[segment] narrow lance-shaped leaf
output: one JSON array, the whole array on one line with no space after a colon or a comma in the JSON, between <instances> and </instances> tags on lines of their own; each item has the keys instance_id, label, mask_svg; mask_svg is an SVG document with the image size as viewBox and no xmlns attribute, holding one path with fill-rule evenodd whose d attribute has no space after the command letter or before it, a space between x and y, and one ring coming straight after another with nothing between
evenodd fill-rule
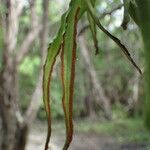
<instances>
[{"instance_id":1,"label":"narrow lance-shaped leaf","mask_svg":"<svg viewBox=\"0 0 150 150\"><path fill-rule=\"evenodd\" d=\"M138 26L140 27L140 23L138 13L138 9L136 3L132 1L130 1L129 6L129 10L128 10L131 17Z\"/></svg>"},{"instance_id":2,"label":"narrow lance-shaped leaf","mask_svg":"<svg viewBox=\"0 0 150 150\"><path fill-rule=\"evenodd\" d=\"M66 132L66 141L63 150L67 150L72 140L73 128L72 116L73 98L74 79L75 73L76 48L76 26L78 21L85 11L88 11L90 18L94 41L95 41L95 45L98 45L96 37L95 24L106 34L119 45L119 46L130 61L138 70L141 74L141 71L134 61L131 57L130 54L124 45L122 44L121 43L119 39L112 35L103 27L94 13L93 6L95 2L95 0L71 0L71 2L68 10L62 17L60 29L56 37L53 42L49 45L47 57L46 62L44 66L43 85L43 93L44 105L45 107L48 120L48 130L46 142L45 146L45 150L49 149L48 148L48 144L50 139L51 131L51 122L50 101L50 83L52 74L53 66L55 62L57 56L62 46L62 51L61 55L62 67L61 65L62 71L61 70L62 75L63 95L62 101L63 103L64 114L65 112ZM94 23L92 23L92 18L93 20Z\"/></svg>"},{"instance_id":3,"label":"narrow lance-shaped leaf","mask_svg":"<svg viewBox=\"0 0 150 150\"><path fill-rule=\"evenodd\" d=\"M89 2L91 1L85 0L84 1L87 6L88 10L91 15L91 16L93 19L93 20L102 31L109 37L120 47L122 51L128 59L132 64L139 72L141 75L142 73L142 71L141 70L135 62L131 56L127 48L121 43L119 39L114 36L105 29L100 22L98 17L94 14L94 9L91 3Z\"/></svg>"},{"instance_id":4,"label":"narrow lance-shaped leaf","mask_svg":"<svg viewBox=\"0 0 150 150\"><path fill-rule=\"evenodd\" d=\"M96 50L95 52L96 56L99 52L99 49L97 35L96 25L94 21L93 20L93 19L89 13L88 11L87 14L88 19L90 27L90 28L92 35L93 40L95 49ZM94 8L95 5L95 0L91 0L91 3Z\"/></svg>"},{"instance_id":5,"label":"narrow lance-shaped leaf","mask_svg":"<svg viewBox=\"0 0 150 150\"><path fill-rule=\"evenodd\" d=\"M53 42L49 44L47 57L46 60L45 64L43 68L43 73L44 71L43 78L43 96L44 106L46 111L48 124L48 129L46 142L45 146L45 150L49 149L48 148L48 146L51 134L51 120L50 103L50 85L52 73L53 67L57 56L60 50L63 38L63 35L65 30L65 26L67 13L66 13L62 16L61 25L61 26L56 37L53 41Z\"/></svg>"},{"instance_id":6,"label":"narrow lance-shaped leaf","mask_svg":"<svg viewBox=\"0 0 150 150\"><path fill-rule=\"evenodd\" d=\"M130 21L130 19L129 12L128 12L130 0L123 0L124 8L124 14L123 21L121 25L124 30L128 29L127 28L127 26Z\"/></svg>"},{"instance_id":7,"label":"narrow lance-shaped leaf","mask_svg":"<svg viewBox=\"0 0 150 150\"><path fill-rule=\"evenodd\" d=\"M87 10L87 4L86 6L84 0L80 0L80 5L79 3L80 7L80 10L78 20L80 19ZM91 5L95 5L96 0L90 0L90 2L93 4ZM70 0L72 1L74 0Z\"/></svg>"},{"instance_id":8,"label":"narrow lance-shaped leaf","mask_svg":"<svg viewBox=\"0 0 150 150\"><path fill-rule=\"evenodd\" d=\"M99 48L98 44L97 35L96 25L91 16L87 11L87 15L90 26L90 28L92 35L93 40L95 49L96 49L95 54L97 55L99 52Z\"/></svg>"},{"instance_id":9,"label":"narrow lance-shaped leaf","mask_svg":"<svg viewBox=\"0 0 150 150\"><path fill-rule=\"evenodd\" d=\"M75 0L77 1L72 1L72 3L70 5L71 9L66 20L67 26L66 25L66 30L64 36L62 48L61 58L62 64L62 77L63 93L63 97L62 99L65 117L66 127L66 140L63 150L67 150L72 140L73 130L72 112L73 106L73 95L75 70L76 52L76 27L78 19L78 16L80 8L79 9L80 4L80 0Z\"/></svg>"}]
</instances>

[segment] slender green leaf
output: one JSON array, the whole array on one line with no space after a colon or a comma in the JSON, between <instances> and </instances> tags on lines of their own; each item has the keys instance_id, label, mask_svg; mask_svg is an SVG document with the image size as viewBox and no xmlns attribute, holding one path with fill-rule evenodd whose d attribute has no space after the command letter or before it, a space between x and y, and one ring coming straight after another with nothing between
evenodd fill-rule
<instances>
[{"instance_id":1,"label":"slender green leaf","mask_svg":"<svg viewBox=\"0 0 150 150\"><path fill-rule=\"evenodd\" d=\"M44 71L43 78L43 99L46 112L47 116L48 124L48 130L46 142L45 146L45 150L49 149L48 148L48 144L50 139L51 131L51 120L50 103L50 86L52 73L54 64L57 56L60 50L63 38L63 35L65 31L66 22L66 18L67 14L66 12L62 17L61 26L59 31L56 37L53 41L53 42L49 44L47 57L46 60L45 64L43 68L43 73Z\"/></svg>"},{"instance_id":2,"label":"slender green leaf","mask_svg":"<svg viewBox=\"0 0 150 150\"><path fill-rule=\"evenodd\" d=\"M70 11L66 20L67 26L66 25L66 30L64 36L62 50L61 56L62 66L62 77L63 93L63 97L62 99L65 116L66 126L66 140L63 150L67 150L72 140L73 130L72 114L73 102L73 96L74 82L75 70L76 52L76 28L80 6L80 2L81 1L77 0L72 2L75 2L70 4L72 4L72 8Z\"/></svg>"},{"instance_id":3,"label":"slender green leaf","mask_svg":"<svg viewBox=\"0 0 150 150\"><path fill-rule=\"evenodd\" d=\"M53 41L49 44L47 57L46 60L43 70L44 71L43 78L43 96L44 104L47 116L48 124L48 130L46 142L45 146L45 150L48 150L48 146L51 134L51 114L50 109L51 111L50 102L50 87L51 79L53 68L56 58L58 55L61 49L62 49L61 54L61 75L62 79L63 95L62 100L65 117L66 129L66 140L64 145L63 150L67 150L72 140L73 132L73 123L72 118L73 100L74 82L75 72L76 50L76 28L78 20L80 19L82 15L86 12L88 13L88 17L90 24L95 47L96 49L96 54L98 51L98 43L96 35L96 25L107 35L115 42L116 42L132 64L136 67L139 72L141 73L141 72L140 68L139 68L131 57L130 54L126 48L120 41L119 39L118 39L107 31L101 24L99 20L96 15L95 15L93 6L94 6L96 0L71 0L68 10L62 17L61 22L60 28L56 36Z\"/></svg>"},{"instance_id":4,"label":"slender green leaf","mask_svg":"<svg viewBox=\"0 0 150 150\"><path fill-rule=\"evenodd\" d=\"M92 5L90 2L85 0L85 4L87 5L89 13L90 13L93 19L99 28L109 37L120 47L122 51L125 55L127 58L131 63L138 71L141 75L142 73L142 72L138 65L137 65L131 56L127 48L121 43L119 39L114 36L105 29L100 22L98 17L95 15L93 6Z\"/></svg>"},{"instance_id":5,"label":"slender green leaf","mask_svg":"<svg viewBox=\"0 0 150 150\"><path fill-rule=\"evenodd\" d=\"M96 25L91 16L87 11L88 20L90 25L90 29L92 34L94 44L95 50L96 48L95 54L97 55L99 52L99 48L98 44L97 35Z\"/></svg>"},{"instance_id":6,"label":"slender green leaf","mask_svg":"<svg viewBox=\"0 0 150 150\"><path fill-rule=\"evenodd\" d=\"M140 26L138 13L138 9L136 5L136 4L131 1L129 4L129 13L131 17L138 26Z\"/></svg>"},{"instance_id":7,"label":"slender green leaf","mask_svg":"<svg viewBox=\"0 0 150 150\"><path fill-rule=\"evenodd\" d=\"M129 10L129 6L130 0L123 0L124 6L124 14L123 21L121 25L124 30L128 29L127 28L128 23L130 22L130 18L128 10Z\"/></svg>"}]
</instances>

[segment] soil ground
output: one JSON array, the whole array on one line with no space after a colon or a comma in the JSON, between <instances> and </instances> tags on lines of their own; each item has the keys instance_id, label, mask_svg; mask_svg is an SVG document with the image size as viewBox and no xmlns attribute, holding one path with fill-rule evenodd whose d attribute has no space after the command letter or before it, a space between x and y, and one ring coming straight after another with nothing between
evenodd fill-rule
<instances>
[{"instance_id":1,"label":"soil ground","mask_svg":"<svg viewBox=\"0 0 150 150\"><path fill-rule=\"evenodd\" d=\"M150 144L137 143L133 142L123 143L120 142L115 138L111 136L99 135L101 134L93 133L75 132L74 136L73 141L69 149L70 150L150 150ZM44 125L40 124L32 126L29 136L27 147L27 150L43 150L46 134L46 128ZM52 138L50 144L50 150L61 150L64 142L64 132L63 134L61 129L57 130L56 129L53 131Z\"/></svg>"}]
</instances>

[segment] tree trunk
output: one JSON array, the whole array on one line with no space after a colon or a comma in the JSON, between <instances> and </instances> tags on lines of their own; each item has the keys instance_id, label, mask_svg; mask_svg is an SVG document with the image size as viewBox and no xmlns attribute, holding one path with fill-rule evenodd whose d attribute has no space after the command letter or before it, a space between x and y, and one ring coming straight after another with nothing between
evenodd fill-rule
<instances>
[{"instance_id":1,"label":"tree trunk","mask_svg":"<svg viewBox=\"0 0 150 150\"><path fill-rule=\"evenodd\" d=\"M140 20L140 26L143 38L144 47L145 53L145 59L146 67L145 76L146 74L145 79L145 92L146 96L144 108L145 115L144 113L145 124L148 128L149 130L150 128L150 40L149 42L150 38L150 0L136 0L138 8L138 12Z\"/></svg>"},{"instance_id":2,"label":"tree trunk","mask_svg":"<svg viewBox=\"0 0 150 150\"><path fill-rule=\"evenodd\" d=\"M139 97L139 86L140 76L138 72L137 71L136 69L132 80L130 80L132 81L128 83L131 84L128 86L133 85L131 97L129 97L127 110L129 118L130 117L134 117L136 115L136 111L138 103Z\"/></svg>"},{"instance_id":3,"label":"tree trunk","mask_svg":"<svg viewBox=\"0 0 150 150\"><path fill-rule=\"evenodd\" d=\"M46 52L47 48L47 44L48 30L48 23L49 7L49 0L44 0L42 4L43 4L43 9L44 11L42 21L43 22L42 26L41 37L40 36L41 43L40 47L41 51L40 52L41 62L39 75L35 90L34 90L29 107L28 107L26 112L25 114L25 118L26 122L33 122L33 121L35 118L38 111L40 105L40 101L42 98L42 86L43 70L43 65L45 61Z\"/></svg>"},{"instance_id":4,"label":"tree trunk","mask_svg":"<svg viewBox=\"0 0 150 150\"><path fill-rule=\"evenodd\" d=\"M35 11L34 6L35 0L30 0L31 6L31 22L32 26L31 33L30 31L20 47L19 51L15 51L17 46L16 45L18 33L18 27L19 23L18 18L21 13L21 8L23 8L22 6L20 7L21 6L16 7L18 3L17 4L15 0L7 0L3 2L7 9L6 17L3 21L5 25L4 43L4 47L2 63L2 70L0 73L0 112L2 128L2 134L0 146L0 150L24 150L26 144L29 127L29 123L30 123L27 118L24 119L20 112L18 104L19 104L18 91L18 72L17 68L19 64L28 52L30 47L30 46L38 34L40 30L36 31L38 32L34 32L32 31L36 30L37 19L36 21L34 20L38 17L36 16L35 15ZM45 42L47 30L48 12L48 6L49 2L48 0L44 0L43 3L43 33L41 43L41 48L42 54L45 52L46 42ZM38 94L38 90L42 87L40 86L41 82L41 77L39 77L39 81L36 88L34 93L33 96L34 102L35 100L36 94ZM28 111L26 112L31 112L35 115L32 116L31 122L35 119L37 111L39 107L37 104L36 109L31 108L32 111ZM39 100L40 102L40 98L38 96ZM25 49L24 45L26 45ZM41 72L40 75L38 76L41 76ZM27 117L27 115L24 116ZM29 114L28 117L30 117ZM32 37L31 35L32 32ZM19 62L18 60L19 57Z\"/></svg>"},{"instance_id":5,"label":"tree trunk","mask_svg":"<svg viewBox=\"0 0 150 150\"><path fill-rule=\"evenodd\" d=\"M109 100L105 95L105 94L99 81L97 77L96 72L93 65L91 61L90 55L89 55L87 46L86 42L84 38L84 36L80 36L79 39L79 41L81 49L81 53L83 57L85 64L85 65L90 76L90 78L92 85L92 89L93 97L96 101L97 104L104 110L105 116L106 118L111 119L111 110Z\"/></svg>"},{"instance_id":6,"label":"tree trunk","mask_svg":"<svg viewBox=\"0 0 150 150\"><path fill-rule=\"evenodd\" d=\"M140 76L139 71L138 73L136 69L134 69L134 72L133 77L129 80L128 84L129 88L132 84L132 91L131 96L129 96L127 109L127 113L129 117L134 117L136 116L138 112L137 113L139 101L139 94L140 90L139 92L140 84ZM135 49L139 49L141 44L139 41L137 44L136 40L137 41L140 39L135 37L135 40L133 42L131 41L127 43L131 49L133 44L134 45ZM138 53L137 51L135 55L134 53L134 60L138 63L140 63L139 51ZM128 37L128 34L127 33L125 39L129 38Z\"/></svg>"},{"instance_id":7,"label":"tree trunk","mask_svg":"<svg viewBox=\"0 0 150 150\"><path fill-rule=\"evenodd\" d=\"M91 120L95 120L97 117L97 115L95 107L96 104L92 90L93 86L91 79L91 77L89 73L89 71L87 71L87 67L86 65L82 66L84 67L83 69L85 78L84 79L84 85L86 89L88 92L85 94L87 94L84 99L84 106L85 110L84 108L85 116L86 116ZM84 65L84 60L83 63Z\"/></svg>"},{"instance_id":8,"label":"tree trunk","mask_svg":"<svg viewBox=\"0 0 150 150\"><path fill-rule=\"evenodd\" d=\"M25 136L26 134L27 128L23 121L22 117L21 117L18 105L17 77L17 71L16 64L13 58L14 57L8 57L11 56L7 53L7 47L6 45L4 58L3 65L3 69L0 75L0 103L1 109L2 129L2 142L1 149L4 150L21 150L25 149L23 147L26 140Z\"/></svg>"},{"instance_id":9,"label":"tree trunk","mask_svg":"<svg viewBox=\"0 0 150 150\"><path fill-rule=\"evenodd\" d=\"M18 85L17 87L18 76L17 65L15 57L15 51L17 39L18 29L18 18L15 7L15 1L13 0L7 0L3 2L7 9L6 17L3 21L5 25L4 40L4 47L2 63L2 69L0 73L0 103L1 109L0 107L0 112L2 123L2 139L1 150L24 150L24 146L26 142L26 137L25 135L27 130L26 126L23 122L23 120L20 113L18 103Z\"/></svg>"},{"instance_id":10,"label":"tree trunk","mask_svg":"<svg viewBox=\"0 0 150 150\"><path fill-rule=\"evenodd\" d=\"M92 95L87 95L84 99L85 113L86 116L91 120L95 120L97 118L96 111L94 105L95 103L92 97Z\"/></svg>"}]
</instances>

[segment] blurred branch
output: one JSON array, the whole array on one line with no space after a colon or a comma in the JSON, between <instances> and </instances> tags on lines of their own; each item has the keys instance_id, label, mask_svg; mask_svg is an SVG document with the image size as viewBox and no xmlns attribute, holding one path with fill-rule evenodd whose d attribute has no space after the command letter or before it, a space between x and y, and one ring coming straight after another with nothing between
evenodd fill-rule
<instances>
[{"instance_id":1,"label":"blurred branch","mask_svg":"<svg viewBox=\"0 0 150 150\"><path fill-rule=\"evenodd\" d=\"M42 83L42 69L39 74L39 77L34 91L32 95L30 103L24 115L25 122L28 122L26 123L31 124L34 120L35 119L40 106L40 104L42 97L42 91L41 89L42 85L41 87Z\"/></svg>"},{"instance_id":2,"label":"blurred branch","mask_svg":"<svg viewBox=\"0 0 150 150\"><path fill-rule=\"evenodd\" d=\"M79 43L81 50L81 54L85 64L86 68L91 80L92 84L93 88L92 86L94 97L94 98L96 102L103 110L107 119L111 119L111 111L110 102L108 98L105 94L101 84L98 79L95 69L92 62L91 63L91 58L89 54L88 49L87 43L85 38L83 35L79 37Z\"/></svg>"},{"instance_id":3,"label":"blurred branch","mask_svg":"<svg viewBox=\"0 0 150 150\"><path fill-rule=\"evenodd\" d=\"M44 9L43 16L43 21L42 19L43 24L43 28L41 34L41 52L42 66L43 68L43 64L45 60L45 58L47 56L45 56L47 52L46 53L47 47L47 41L48 43L47 39L48 35L48 30L49 26L48 25L49 11L49 0L45 0L44 2L43 0L43 11Z\"/></svg>"},{"instance_id":4,"label":"blurred branch","mask_svg":"<svg viewBox=\"0 0 150 150\"><path fill-rule=\"evenodd\" d=\"M37 112L40 106L40 104L42 97L42 78L43 72L42 68L45 57L46 52L47 48L47 39L48 35L47 37L48 31L48 18L49 10L48 12L49 4L49 0L44 0L43 3L43 18L42 23L43 23L42 27L41 36L41 63L42 61L40 71L38 79L35 90L34 90L31 100L30 104L25 114L25 117L26 121L31 122L35 119Z\"/></svg>"},{"instance_id":5,"label":"blurred branch","mask_svg":"<svg viewBox=\"0 0 150 150\"><path fill-rule=\"evenodd\" d=\"M20 16L22 13L23 9L25 5L24 6L24 1L22 0L17 0L18 6L17 4L16 12L18 17L20 17Z\"/></svg>"},{"instance_id":6,"label":"blurred branch","mask_svg":"<svg viewBox=\"0 0 150 150\"><path fill-rule=\"evenodd\" d=\"M16 58L17 62L18 65L24 58L28 53L30 49L30 47L39 34L41 30L41 26L37 26L39 27L34 28L30 31L21 45L19 49L19 51Z\"/></svg>"},{"instance_id":7,"label":"blurred branch","mask_svg":"<svg viewBox=\"0 0 150 150\"><path fill-rule=\"evenodd\" d=\"M17 64L19 64L24 58L28 53L30 49L30 47L36 38L39 34L42 28L41 24L40 26L38 20L38 19L35 8L35 0L31 0L28 2L30 2L31 18L31 28L26 37L19 48L18 53L16 59Z\"/></svg>"},{"instance_id":8,"label":"blurred branch","mask_svg":"<svg viewBox=\"0 0 150 150\"><path fill-rule=\"evenodd\" d=\"M8 51L4 53L8 53L7 52L11 55L11 54L15 49L17 41L18 29L18 18L16 14L16 12L15 1L13 0L7 0L3 2L4 4L5 7L6 5L6 11L4 20L5 24L4 32L5 36L4 34L5 40L5 44L6 48L5 51Z\"/></svg>"},{"instance_id":9,"label":"blurred branch","mask_svg":"<svg viewBox=\"0 0 150 150\"><path fill-rule=\"evenodd\" d=\"M114 12L117 11L117 10L122 8L123 6L123 4L121 4L111 10L109 11L104 12L102 15L100 15L99 19L103 19L105 16L110 15ZM79 36L85 32L90 26L91 25L87 24L83 26L80 30L78 34L78 36Z\"/></svg>"}]
</instances>

